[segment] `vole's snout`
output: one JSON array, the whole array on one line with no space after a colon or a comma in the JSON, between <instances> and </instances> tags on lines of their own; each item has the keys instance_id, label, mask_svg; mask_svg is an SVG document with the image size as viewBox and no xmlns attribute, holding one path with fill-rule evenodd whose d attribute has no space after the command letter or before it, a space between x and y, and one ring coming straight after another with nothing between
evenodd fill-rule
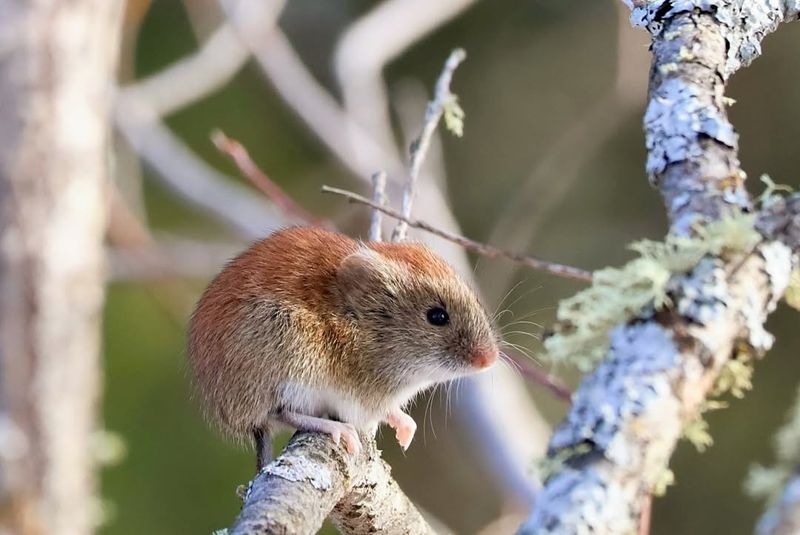
<instances>
[{"instance_id":1,"label":"vole's snout","mask_svg":"<svg viewBox=\"0 0 800 535\"><path fill-rule=\"evenodd\" d=\"M495 348L480 348L472 353L470 357L470 362L473 367L479 370L486 369L493 365L498 358L498 350Z\"/></svg>"}]
</instances>

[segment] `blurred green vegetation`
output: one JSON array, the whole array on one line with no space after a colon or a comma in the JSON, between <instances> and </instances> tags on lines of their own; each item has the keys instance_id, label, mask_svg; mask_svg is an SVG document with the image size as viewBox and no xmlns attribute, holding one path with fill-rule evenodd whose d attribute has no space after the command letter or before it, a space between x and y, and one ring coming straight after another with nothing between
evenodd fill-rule
<instances>
[{"instance_id":1,"label":"blurred green vegetation","mask_svg":"<svg viewBox=\"0 0 800 535\"><path fill-rule=\"evenodd\" d=\"M409 77L430 86L450 48L463 46L470 56L453 83L467 113L465 137L443 139L453 207L467 235L485 240L537 162L544 158L570 125L581 121L615 84L617 14L613 1L533 0L522 2L482 2L402 56L386 70L390 87ZM228 525L239 509L235 489L251 476L253 460L249 449L227 443L206 427L192 401L184 355L184 330L191 303L206 281L194 281L181 287L185 302L176 302L159 285L113 284L109 291L104 330L105 374L104 420L107 427L125 437L128 458L103 472L103 495L114 513L102 532L109 535L203 534ZM767 359L757 365L754 392L708 417L716 445L702 455L683 443L672 463L678 483L655 504L653 534L750 533L761 507L741 494L741 483L751 462L771 460L770 440L792 399L798 381L796 314L783 308L769 323L778 343ZM528 250L540 256L590 268L620 263L629 257L624 245L641 237L661 237L666 226L658 194L649 187L643 173L642 101L580 166L575 184L544 220ZM207 134L217 127L243 142L260 165L305 206L327 216L342 210L341 202L317 194L322 183L356 187L356 183L284 106L254 65L248 65L226 88L167 119L169 126L205 160L234 177L236 171L212 149ZM800 85L800 34L789 25L766 40L763 57L732 80L730 95L738 101L730 113L741 135L741 158L752 179L767 171L777 182L797 185L796 166L800 129L800 109L793 104ZM342 29L375 2L339 0L293 0L282 19L284 28L319 80L335 91L329 55ZM135 49L127 51L137 77L151 74L195 49L199 41L179 0L155 0L141 27ZM144 185L149 219L154 228L197 237L226 237L225 231L160 186L146 169ZM413 477L430 477L430 489L415 498L462 533L473 533L499 512L487 503L447 503L447 489L437 488L434 476L404 473L404 459L388 444L386 450L401 483ZM557 301L578 286L533 272L518 271L513 282L524 281L512 294L518 316L537 310L533 321L548 324ZM437 449L469 448L439 420L425 424L425 431L408 455L433 455ZM532 392L554 423L563 412L563 407L535 388ZM479 280L489 280L501 262L479 259L476 270ZM543 184L558 182L568 162L558 162ZM464 485L481 484L471 466L463 466ZM581 155L581 145L570 154Z\"/></svg>"}]
</instances>

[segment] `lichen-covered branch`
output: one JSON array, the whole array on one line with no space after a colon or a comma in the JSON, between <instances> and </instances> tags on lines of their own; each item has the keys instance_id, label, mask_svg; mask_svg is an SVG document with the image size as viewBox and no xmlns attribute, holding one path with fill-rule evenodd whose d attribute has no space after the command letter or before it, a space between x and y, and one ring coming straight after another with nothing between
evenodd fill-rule
<instances>
[{"instance_id":1,"label":"lichen-covered branch","mask_svg":"<svg viewBox=\"0 0 800 535\"><path fill-rule=\"evenodd\" d=\"M610 345L602 361L584 380L575 395L572 408L550 441L548 458L555 467L520 533L636 533L645 497L669 483L668 461L685 428L698 417L724 370L748 355L761 355L770 348L773 339L762 326L786 288L794 261L791 248L769 235L753 249L711 250L691 267L670 273L664 302L643 304L609 332ZM797 6L775 0L740 2L721 0L631 1L633 22L646 27L653 36L653 62L645 124L649 175L664 196L673 235L689 236L701 226L736 215L752 204L743 187L744 174L739 167L736 135L726 116L724 90L727 77L758 55L760 40L780 22L797 17ZM704 240L702 232L693 239Z\"/></svg>"},{"instance_id":2,"label":"lichen-covered branch","mask_svg":"<svg viewBox=\"0 0 800 535\"><path fill-rule=\"evenodd\" d=\"M388 535L434 535L432 529L391 477L389 467L381 458L373 438L362 438L363 450L354 456L332 442L328 436L312 433L297 433L280 456L254 478L246 495L243 508L233 528L229 530L231 535L248 535L271 534L302 535L316 533L329 513L336 526L345 534L381 533Z\"/></svg>"}]
</instances>

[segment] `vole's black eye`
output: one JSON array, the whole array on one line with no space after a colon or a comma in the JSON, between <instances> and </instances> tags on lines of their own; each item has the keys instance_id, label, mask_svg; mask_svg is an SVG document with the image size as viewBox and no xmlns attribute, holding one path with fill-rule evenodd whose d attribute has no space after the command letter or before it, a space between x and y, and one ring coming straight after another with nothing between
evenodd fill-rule
<instances>
[{"instance_id":1,"label":"vole's black eye","mask_svg":"<svg viewBox=\"0 0 800 535\"><path fill-rule=\"evenodd\" d=\"M426 314L427 319L429 323L435 326L446 326L449 322L449 317L447 313L443 308L439 307L433 307L428 310Z\"/></svg>"}]
</instances>

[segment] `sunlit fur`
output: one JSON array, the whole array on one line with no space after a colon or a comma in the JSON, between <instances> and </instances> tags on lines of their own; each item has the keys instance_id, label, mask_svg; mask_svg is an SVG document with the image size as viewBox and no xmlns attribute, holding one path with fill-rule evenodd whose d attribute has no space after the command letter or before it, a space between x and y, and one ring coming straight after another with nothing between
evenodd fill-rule
<instances>
[{"instance_id":1,"label":"sunlit fur","mask_svg":"<svg viewBox=\"0 0 800 535\"><path fill-rule=\"evenodd\" d=\"M365 429L379 422L427 386L476 371L470 360L483 351L497 354L497 337L485 310L474 293L445 262L420 243L362 243L322 229L294 228L278 232L254 245L235 259L214 279L202 297L192 317L189 333L189 352L196 388L205 402L209 417L231 434L242 437L256 427L266 427L279 411L286 410L314 416L333 417ZM445 308L451 321L445 327L428 324L425 312L436 305Z\"/></svg>"}]
</instances>

